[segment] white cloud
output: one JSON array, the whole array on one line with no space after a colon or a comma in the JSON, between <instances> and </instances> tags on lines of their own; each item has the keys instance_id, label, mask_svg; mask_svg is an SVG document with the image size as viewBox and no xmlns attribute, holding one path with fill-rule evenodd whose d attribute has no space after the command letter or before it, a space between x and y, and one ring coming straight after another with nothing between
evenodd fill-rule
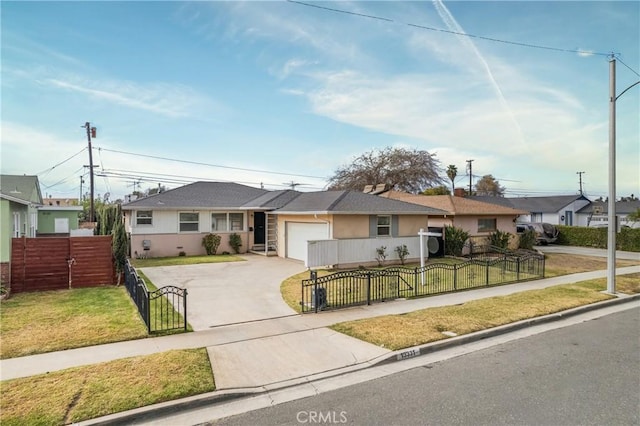
<instances>
[{"instance_id":1,"label":"white cloud","mask_svg":"<svg viewBox=\"0 0 640 426\"><path fill-rule=\"evenodd\" d=\"M50 78L43 80L45 84L57 88L84 94L96 99L135 109L139 109L174 118L179 117L190 117L198 114L199 108L204 104L209 103L209 101L193 89L186 86L163 83L157 83L141 84L129 81L105 80L97 80L89 81L76 78Z\"/></svg>"}]
</instances>

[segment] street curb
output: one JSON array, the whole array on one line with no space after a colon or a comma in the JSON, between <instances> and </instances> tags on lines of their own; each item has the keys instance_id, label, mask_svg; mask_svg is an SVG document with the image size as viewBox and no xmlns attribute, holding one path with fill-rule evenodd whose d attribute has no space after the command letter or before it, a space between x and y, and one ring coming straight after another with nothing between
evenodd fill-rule
<instances>
[{"instance_id":1,"label":"street curb","mask_svg":"<svg viewBox=\"0 0 640 426\"><path fill-rule=\"evenodd\" d=\"M381 360L364 362L361 368L351 370L351 372L401 361L489 338L530 327L556 321L603 308L640 300L640 294L619 296L617 298L578 307L556 313L524 320L517 322L446 339L393 352ZM167 413L174 413L179 411L200 408L208 405L230 401L249 396L257 396L273 391L289 388L314 381L286 383L279 387L270 385L242 390L237 389L217 391L151 405L80 422L73 424L79 426L113 426L128 425L135 421L151 421ZM321 380L337 376L344 373L337 373L333 375L319 377L315 380ZM309 377L322 375L322 373L317 373Z\"/></svg>"},{"instance_id":2,"label":"street curb","mask_svg":"<svg viewBox=\"0 0 640 426\"><path fill-rule=\"evenodd\" d=\"M377 366L425 355L438 351L474 342L530 327L556 321L578 315L595 310L630 302L640 299L640 294L636 294L629 296L618 296L617 298L594 303L543 316L536 317L475 332L401 350L388 355L383 359L372 364L372 366Z\"/></svg>"}]
</instances>

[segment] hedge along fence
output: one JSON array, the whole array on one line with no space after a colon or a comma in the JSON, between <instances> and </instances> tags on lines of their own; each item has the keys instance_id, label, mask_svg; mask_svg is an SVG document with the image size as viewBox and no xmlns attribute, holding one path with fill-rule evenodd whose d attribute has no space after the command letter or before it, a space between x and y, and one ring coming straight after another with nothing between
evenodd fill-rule
<instances>
[{"instance_id":1,"label":"hedge along fence","mask_svg":"<svg viewBox=\"0 0 640 426\"><path fill-rule=\"evenodd\" d=\"M591 247L606 249L608 237L608 228L595 228L558 225L559 235L556 244L563 245ZM616 236L616 249L625 251L640 252L640 229L622 228Z\"/></svg>"}]
</instances>

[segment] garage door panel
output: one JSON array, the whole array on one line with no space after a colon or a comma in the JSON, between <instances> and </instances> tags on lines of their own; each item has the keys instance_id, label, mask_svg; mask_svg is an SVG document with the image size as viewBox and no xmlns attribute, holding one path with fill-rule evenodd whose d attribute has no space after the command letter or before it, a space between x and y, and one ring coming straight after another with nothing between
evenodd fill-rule
<instances>
[{"instance_id":1,"label":"garage door panel","mask_svg":"<svg viewBox=\"0 0 640 426\"><path fill-rule=\"evenodd\" d=\"M320 223L286 222L286 257L299 260L305 261L307 254L307 241L312 240L322 240L329 239L329 229L328 224Z\"/></svg>"}]
</instances>

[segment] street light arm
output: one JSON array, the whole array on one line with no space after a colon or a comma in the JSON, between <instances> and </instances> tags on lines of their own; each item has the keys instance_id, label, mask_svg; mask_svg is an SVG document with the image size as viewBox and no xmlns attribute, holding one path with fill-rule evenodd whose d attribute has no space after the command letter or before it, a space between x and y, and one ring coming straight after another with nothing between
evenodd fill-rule
<instances>
[{"instance_id":1,"label":"street light arm","mask_svg":"<svg viewBox=\"0 0 640 426\"><path fill-rule=\"evenodd\" d=\"M639 84L640 84L640 81L638 81L632 84L632 85L628 87L623 91L616 97L615 97L614 101L616 101L625 93L630 89L635 86Z\"/></svg>"}]
</instances>

